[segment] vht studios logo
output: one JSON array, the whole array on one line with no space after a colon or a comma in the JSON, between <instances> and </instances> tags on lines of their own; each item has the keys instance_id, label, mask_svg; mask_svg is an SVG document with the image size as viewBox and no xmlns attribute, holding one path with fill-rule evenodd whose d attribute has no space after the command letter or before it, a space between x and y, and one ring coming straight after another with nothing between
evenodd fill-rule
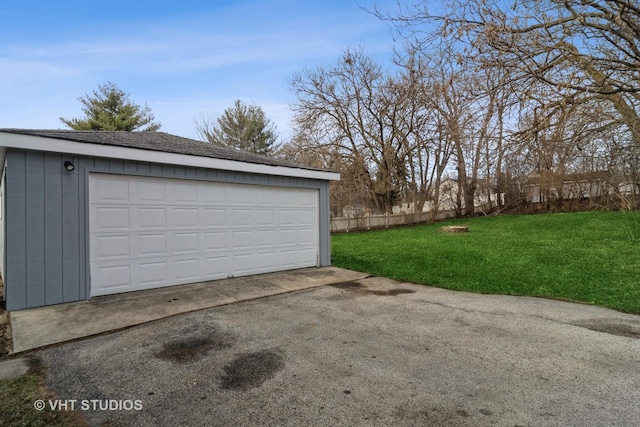
<instances>
[{"instance_id":1,"label":"vht studios logo","mask_svg":"<svg viewBox=\"0 0 640 427\"><path fill-rule=\"evenodd\" d=\"M68 411L81 410L86 411L90 410L97 411L138 411L143 409L142 401L138 400L120 400L108 399L104 400L94 399L71 399L63 400L57 399L55 400L36 400L33 405L35 409L40 411L46 409L57 411L65 410Z\"/></svg>"}]
</instances>

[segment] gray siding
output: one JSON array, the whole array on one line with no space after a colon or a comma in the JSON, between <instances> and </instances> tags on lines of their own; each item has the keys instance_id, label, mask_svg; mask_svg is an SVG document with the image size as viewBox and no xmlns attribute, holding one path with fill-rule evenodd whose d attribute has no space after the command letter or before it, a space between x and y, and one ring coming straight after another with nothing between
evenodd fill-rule
<instances>
[{"instance_id":1,"label":"gray siding","mask_svg":"<svg viewBox=\"0 0 640 427\"><path fill-rule=\"evenodd\" d=\"M89 294L88 217L88 177L90 172L112 173L236 183L319 189L319 213L320 217L319 266L330 266L329 181L264 175L238 172L81 156L74 156L36 151L11 149L7 151L6 188L6 265L5 282L7 310L17 310L86 299ZM77 168L72 172L67 172L63 165L66 160L72 160Z\"/></svg>"},{"instance_id":2,"label":"gray siding","mask_svg":"<svg viewBox=\"0 0 640 427\"><path fill-rule=\"evenodd\" d=\"M59 174L59 170L62 166L62 162L59 155L46 152L44 164L44 176L53 177L45 182L44 205L44 218L48 218L44 232L44 249L46 256L46 260L44 268L44 276L47 282L44 295L44 301L51 303L64 301L63 292L64 281L63 274L63 251L60 250L60 238L63 234L63 226L61 218L64 218L63 209L62 175Z\"/></svg>"},{"instance_id":3,"label":"gray siding","mask_svg":"<svg viewBox=\"0 0 640 427\"><path fill-rule=\"evenodd\" d=\"M30 172L25 176L25 186L26 190L25 199L25 230L27 234L25 241L25 254L27 262L26 269L26 282L33 285L26 287L26 301L36 306L45 305L45 207L44 203L45 183L44 156L38 153L25 152L25 169Z\"/></svg>"},{"instance_id":4,"label":"gray siding","mask_svg":"<svg viewBox=\"0 0 640 427\"><path fill-rule=\"evenodd\" d=\"M13 154L8 150L6 164L6 186L5 249L6 264L5 273L5 298L8 310L27 307L27 261L26 246L27 230L25 213L27 192L25 175L26 167L26 155L24 151Z\"/></svg>"},{"instance_id":5,"label":"gray siding","mask_svg":"<svg viewBox=\"0 0 640 427\"><path fill-rule=\"evenodd\" d=\"M2 170L0 173L1 184L0 185L0 211L1 213L0 222L0 273L4 278L6 269L5 258L5 245L6 241L5 237L6 231L5 225L6 211L5 212L6 204L6 182L4 174L5 164L3 160L0 164ZM3 290L4 295L4 282L2 286Z\"/></svg>"}]
</instances>

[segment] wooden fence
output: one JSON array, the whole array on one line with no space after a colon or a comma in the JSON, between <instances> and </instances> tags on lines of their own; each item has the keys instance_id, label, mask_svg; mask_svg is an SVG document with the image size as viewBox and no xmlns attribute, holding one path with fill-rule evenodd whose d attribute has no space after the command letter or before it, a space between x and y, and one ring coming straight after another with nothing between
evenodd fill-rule
<instances>
[{"instance_id":1,"label":"wooden fence","mask_svg":"<svg viewBox=\"0 0 640 427\"><path fill-rule=\"evenodd\" d=\"M348 217L335 217L331 219L331 232L344 232L387 228L397 226L424 223L433 220L441 220L455 217L455 211L440 211L434 219L432 212L405 213L397 214L372 215Z\"/></svg>"}]
</instances>

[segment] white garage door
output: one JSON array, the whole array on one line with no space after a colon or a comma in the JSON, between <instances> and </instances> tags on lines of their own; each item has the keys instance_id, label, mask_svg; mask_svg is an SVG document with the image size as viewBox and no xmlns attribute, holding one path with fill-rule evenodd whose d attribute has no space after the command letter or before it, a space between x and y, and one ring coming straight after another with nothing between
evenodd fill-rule
<instances>
[{"instance_id":1,"label":"white garage door","mask_svg":"<svg viewBox=\"0 0 640 427\"><path fill-rule=\"evenodd\" d=\"M318 265L319 232L318 227L318 190L290 188L102 174L89 174L90 217L90 255L91 295L95 296L238 276L314 266Z\"/></svg>"}]
</instances>

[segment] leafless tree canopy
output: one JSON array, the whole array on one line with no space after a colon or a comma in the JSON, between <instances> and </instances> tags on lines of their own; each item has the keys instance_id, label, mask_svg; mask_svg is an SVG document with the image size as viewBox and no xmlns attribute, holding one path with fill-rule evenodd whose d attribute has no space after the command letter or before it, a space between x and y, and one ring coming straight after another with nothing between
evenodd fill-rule
<instances>
[{"instance_id":1,"label":"leafless tree canopy","mask_svg":"<svg viewBox=\"0 0 640 427\"><path fill-rule=\"evenodd\" d=\"M322 161L342 171L343 180L335 190L334 205L353 211L377 210L388 213L400 206L414 210L454 209L460 215L520 208L557 209L599 206L637 208L640 189L640 3L636 0L535 0L529 1L451 0L444 5L425 1L391 10L374 7L370 11L396 28L399 44L395 63L389 72L360 49L348 49L334 67L309 69L297 73L291 84L298 101L294 104L297 146L305 152L322 152Z\"/></svg>"}]
</instances>

